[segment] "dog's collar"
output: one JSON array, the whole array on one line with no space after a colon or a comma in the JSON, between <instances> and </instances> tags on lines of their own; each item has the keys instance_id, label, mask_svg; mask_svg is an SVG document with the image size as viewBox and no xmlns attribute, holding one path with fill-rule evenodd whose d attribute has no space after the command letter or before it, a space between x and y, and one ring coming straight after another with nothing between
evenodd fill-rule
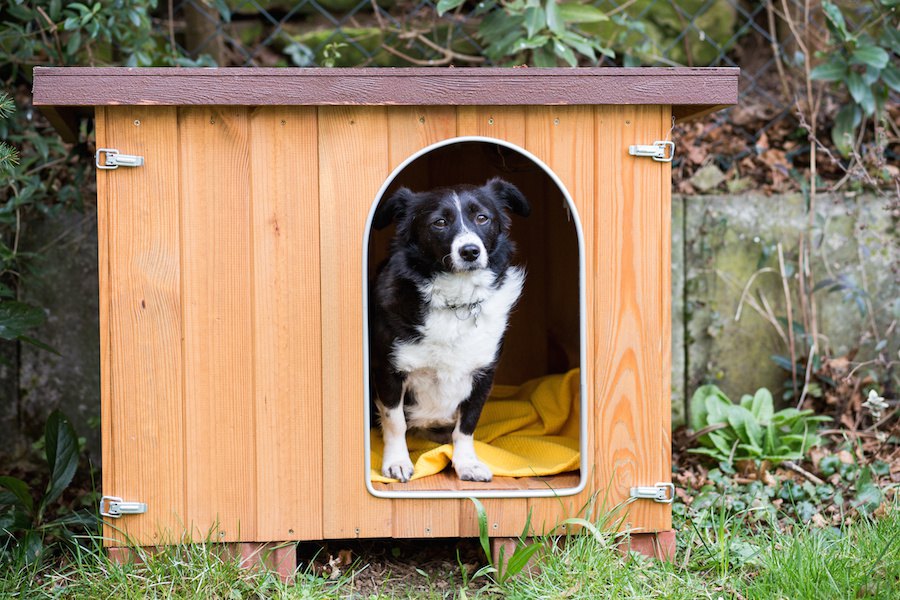
<instances>
[{"instance_id":1,"label":"dog's collar","mask_svg":"<svg viewBox=\"0 0 900 600\"><path fill-rule=\"evenodd\" d=\"M462 321L472 318L477 322L477 318L480 314L482 305L485 300L482 299L472 303L458 304L447 304L442 308L444 308L453 312L457 319Z\"/></svg>"}]
</instances>

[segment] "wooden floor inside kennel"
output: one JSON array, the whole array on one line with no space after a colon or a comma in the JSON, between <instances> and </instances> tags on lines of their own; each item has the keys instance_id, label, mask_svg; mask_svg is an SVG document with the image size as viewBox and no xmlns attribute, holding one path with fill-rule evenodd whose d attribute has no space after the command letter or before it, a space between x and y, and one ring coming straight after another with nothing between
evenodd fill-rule
<instances>
[{"instance_id":1,"label":"wooden floor inside kennel","mask_svg":"<svg viewBox=\"0 0 900 600\"><path fill-rule=\"evenodd\" d=\"M365 490L363 433L362 246L367 216L383 182L405 159L428 145L456 136L490 136L520 146L548 165L571 193L585 230L587 286L588 486L582 494L561 498L509 498L484 500L493 536L517 536L528 517L539 532L579 513L594 495L608 508L628 500L630 487L670 481L670 164L628 155L628 146L669 139L673 115L694 113L736 100L736 69L527 69L394 70L378 78L373 70L209 69L60 69L35 69L35 104L47 107L96 106L97 146L144 157L144 166L98 172L103 470L102 493L147 505L147 512L105 520L106 545L155 545L187 540L254 542L380 537L467 537L479 534L473 504L465 499L382 499ZM629 506L623 524L645 532L671 529L671 506L640 499ZM475 105L477 96L503 99L505 106ZM446 485L461 485L451 476L442 476Z\"/></svg>"},{"instance_id":2,"label":"wooden floor inside kennel","mask_svg":"<svg viewBox=\"0 0 900 600\"><path fill-rule=\"evenodd\" d=\"M576 471L563 473L551 476L514 478L510 477L494 477L491 482L483 482L463 481L459 480L455 473L450 469L428 477L403 483L384 483L372 482L373 487L380 491L402 491L407 492L430 491L472 491L474 496L478 497L478 492L491 491L564 489L576 487L580 480L580 473Z\"/></svg>"}]
</instances>

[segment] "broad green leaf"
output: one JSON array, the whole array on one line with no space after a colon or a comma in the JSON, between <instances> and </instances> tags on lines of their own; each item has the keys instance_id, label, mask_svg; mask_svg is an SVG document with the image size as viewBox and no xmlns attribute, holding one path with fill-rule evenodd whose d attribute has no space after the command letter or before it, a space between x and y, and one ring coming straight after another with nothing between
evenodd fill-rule
<instances>
[{"instance_id":1,"label":"broad green leaf","mask_svg":"<svg viewBox=\"0 0 900 600\"><path fill-rule=\"evenodd\" d=\"M856 134L856 129L861 121L862 114L858 106L851 104L845 106L838 112L833 125L831 134L832 140L839 152L844 156L848 156L853 146Z\"/></svg>"},{"instance_id":2,"label":"broad green leaf","mask_svg":"<svg viewBox=\"0 0 900 600\"><path fill-rule=\"evenodd\" d=\"M32 565L37 563L41 556L43 548L43 540L39 531L35 530L28 530L16 546L16 550L21 553L20 558L23 559L26 565Z\"/></svg>"},{"instance_id":3,"label":"broad green leaf","mask_svg":"<svg viewBox=\"0 0 900 600\"><path fill-rule=\"evenodd\" d=\"M43 509L59 497L72 480L78 465L79 449L77 436L72 426L62 413L55 411L48 417L45 428L45 448L47 461L51 471L47 492L41 500L41 505Z\"/></svg>"},{"instance_id":4,"label":"broad green leaf","mask_svg":"<svg viewBox=\"0 0 900 600\"><path fill-rule=\"evenodd\" d=\"M748 444L761 451L761 445L763 437L763 430L751 412L745 408L738 405L733 405L729 407L727 414L728 422L744 443Z\"/></svg>"},{"instance_id":5,"label":"broad green leaf","mask_svg":"<svg viewBox=\"0 0 900 600\"><path fill-rule=\"evenodd\" d=\"M33 501L28 484L17 478L9 476L0 476L0 487L4 488L13 494L18 504L29 512L33 512Z\"/></svg>"},{"instance_id":6,"label":"broad green leaf","mask_svg":"<svg viewBox=\"0 0 900 600\"><path fill-rule=\"evenodd\" d=\"M582 55L588 57L592 62L596 62L596 56L592 42L583 36L570 31L568 31L560 36L561 40Z\"/></svg>"},{"instance_id":7,"label":"broad green leaf","mask_svg":"<svg viewBox=\"0 0 900 600\"><path fill-rule=\"evenodd\" d=\"M562 59L571 67L577 66L578 62L577 58L572 50L560 40L556 40L553 44L553 48L556 55Z\"/></svg>"},{"instance_id":8,"label":"broad green leaf","mask_svg":"<svg viewBox=\"0 0 900 600\"><path fill-rule=\"evenodd\" d=\"M888 64L889 56L885 50L877 46L871 45L861 45L852 52L850 64L865 65L873 67L877 69L882 69Z\"/></svg>"},{"instance_id":9,"label":"broad green leaf","mask_svg":"<svg viewBox=\"0 0 900 600\"><path fill-rule=\"evenodd\" d=\"M847 29L845 20L840 10L836 5L829 1L822 1L822 8L832 28L838 35L842 41L846 40L851 37Z\"/></svg>"},{"instance_id":10,"label":"broad green leaf","mask_svg":"<svg viewBox=\"0 0 900 600\"><path fill-rule=\"evenodd\" d=\"M774 424L770 422L766 426L765 433L764 450L767 455L773 454L776 450L777 438L777 432Z\"/></svg>"},{"instance_id":11,"label":"broad green leaf","mask_svg":"<svg viewBox=\"0 0 900 600\"><path fill-rule=\"evenodd\" d=\"M707 425L714 425L727 422L729 409L734 405L728 400L716 395L706 397L705 402L707 417Z\"/></svg>"},{"instance_id":12,"label":"broad green leaf","mask_svg":"<svg viewBox=\"0 0 900 600\"><path fill-rule=\"evenodd\" d=\"M46 316L41 308L16 301L2 300L0 304L0 338L8 340L14 340L23 335L29 330L44 323Z\"/></svg>"},{"instance_id":13,"label":"broad green leaf","mask_svg":"<svg viewBox=\"0 0 900 600\"><path fill-rule=\"evenodd\" d=\"M525 24L528 38L534 38L537 33L546 27L546 14L542 7L538 6L531 6L525 10Z\"/></svg>"},{"instance_id":14,"label":"broad green leaf","mask_svg":"<svg viewBox=\"0 0 900 600\"><path fill-rule=\"evenodd\" d=\"M769 423L774 415L774 403L772 394L767 388L761 388L754 394L752 405L750 411L759 423Z\"/></svg>"},{"instance_id":15,"label":"broad green leaf","mask_svg":"<svg viewBox=\"0 0 900 600\"><path fill-rule=\"evenodd\" d=\"M558 35L565 31L564 24L559 14L559 4L554 0L547 0L545 4L546 20L548 28L554 33Z\"/></svg>"},{"instance_id":16,"label":"broad green leaf","mask_svg":"<svg viewBox=\"0 0 900 600\"><path fill-rule=\"evenodd\" d=\"M609 17L601 10L589 4L567 3L560 4L558 9L559 15L564 22L573 23L591 23L608 21Z\"/></svg>"},{"instance_id":17,"label":"broad green leaf","mask_svg":"<svg viewBox=\"0 0 900 600\"><path fill-rule=\"evenodd\" d=\"M690 418L690 426L693 431L698 431L710 424L708 420L708 412L706 406L706 399L710 396L717 396L730 404L730 400L725 395L717 386L710 384L699 386L692 396L689 404Z\"/></svg>"},{"instance_id":18,"label":"broad green leaf","mask_svg":"<svg viewBox=\"0 0 900 600\"><path fill-rule=\"evenodd\" d=\"M890 64L882 71L881 76L882 81L884 81L886 85L896 92L900 92L900 68L893 64Z\"/></svg>"},{"instance_id":19,"label":"broad green leaf","mask_svg":"<svg viewBox=\"0 0 900 600\"><path fill-rule=\"evenodd\" d=\"M439 0L436 6L437 11L439 16L441 16L447 12L454 9L463 4L466 0Z\"/></svg>"},{"instance_id":20,"label":"broad green leaf","mask_svg":"<svg viewBox=\"0 0 900 600\"><path fill-rule=\"evenodd\" d=\"M533 49L542 47L551 39L545 35L541 35L533 38L521 40L513 47L512 51L515 53L527 49Z\"/></svg>"},{"instance_id":21,"label":"broad green leaf","mask_svg":"<svg viewBox=\"0 0 900 600\"><path fill-rule=\"evenodd\" d=\"M532 55L533 61L535 67L555 67L557 63L556 59L551 49L552 42L534 50Z\"/></svg>"},{"instance_id":22,"label":"broad green leaf","mask_svg":"<svg viewBox=\"0 0 900 600\"><path fill-rule=\"evenodd\" d=\"M867 85L872 86L879 78L882 70L869 66L863 71L862 76L863 82Z\"/></svg>"},{"instance_id":23,"label":"broad green leaf","mask_svg":"<svg viewBox=\"0 0 900 600\"><path fill-rule=\"evenodd\" d=\"M729 442L725 435L722 431L716 431L709 434L709 438L715 447L724 458L726 458L731 454L734 443L733 441Z\"/></svg>"},{"instance_id":24,"label":"broad green leaf","mask_svg":"<svg viewBox=\"0 0 900 600\"><path fill-rule=\"evenodd\" d=\"M846 80L849 92L856 103L860 105L867 116L873 113L875 108L874 97L870 86L866 85L859 73L855 72L850 72Z\"/></svg>"}]
</instances>

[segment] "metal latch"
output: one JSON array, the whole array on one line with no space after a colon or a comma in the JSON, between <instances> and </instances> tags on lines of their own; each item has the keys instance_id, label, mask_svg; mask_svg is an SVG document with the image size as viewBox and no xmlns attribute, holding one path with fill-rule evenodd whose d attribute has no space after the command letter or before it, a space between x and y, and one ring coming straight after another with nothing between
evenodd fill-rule
<instances>
[{"instance_id":1,"label":"metal latch","mask_svg":"<svg viewBox=\"0 0 900 600\"><path fill-rule=\"evenodd\" d=\"M98 148L95 155L95 163L98 169L116 169L121 166L133 167L142 166L145 159L141 156L122 154L116 149L102 148ZM101 154L106 159L101 161Z\"/></svg>"},{"instance_id":2,"label":"metal latch","mask_svg":"<svg viewBox=\"0 0 900 600\"><path fill-rule=\"evenodd\" d=\"M630 497L634 499L650 499L659 503L672 503L675 496L675 487L673 483L657 483L653 486L639 486L630 488Z\"/></svg>"},{"instance_id":3,"label":"metal latch","mask_svg":"<svg viewBox=\"0 0 900 600\"><path fill-rule=\"evenodd\" d=\"M672 162L675 152L675 143L672 141L656 141L649 145L629 145L629 155L636 156L643 156L650 157L654 160L660 162Z\"/></svg>"},{"instance_id":4,"label":"metal latch","mask_svg":"<svg viewBox=\"0 0 900 600\"><path fill-rule=\"evenodd\" d=\"M121 497L103 496L100 501L99 511L102 516L114 518L119 518L123 515L130 514L139 514L146 513L147 509L147 504L138 502L124 502Z\"/></svg>"}]
</instances>

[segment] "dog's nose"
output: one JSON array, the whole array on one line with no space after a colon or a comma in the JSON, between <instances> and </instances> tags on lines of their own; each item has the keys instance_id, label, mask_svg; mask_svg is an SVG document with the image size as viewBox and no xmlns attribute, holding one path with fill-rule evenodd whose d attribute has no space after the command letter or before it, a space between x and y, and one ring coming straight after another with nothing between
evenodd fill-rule
<instances>
[{"instance_id":1,"label":"dog's nose","mask_svg":"<svg viewBox=\"0 0 900 600\"><path fill-rule=\"evenodd\" d=\"M465 261L469 262L473 262L478 258L480 254L480 250L478 246L474 244L467 244L462 246L459 251L461 256Z\"/></svg>"}]
</instances>

